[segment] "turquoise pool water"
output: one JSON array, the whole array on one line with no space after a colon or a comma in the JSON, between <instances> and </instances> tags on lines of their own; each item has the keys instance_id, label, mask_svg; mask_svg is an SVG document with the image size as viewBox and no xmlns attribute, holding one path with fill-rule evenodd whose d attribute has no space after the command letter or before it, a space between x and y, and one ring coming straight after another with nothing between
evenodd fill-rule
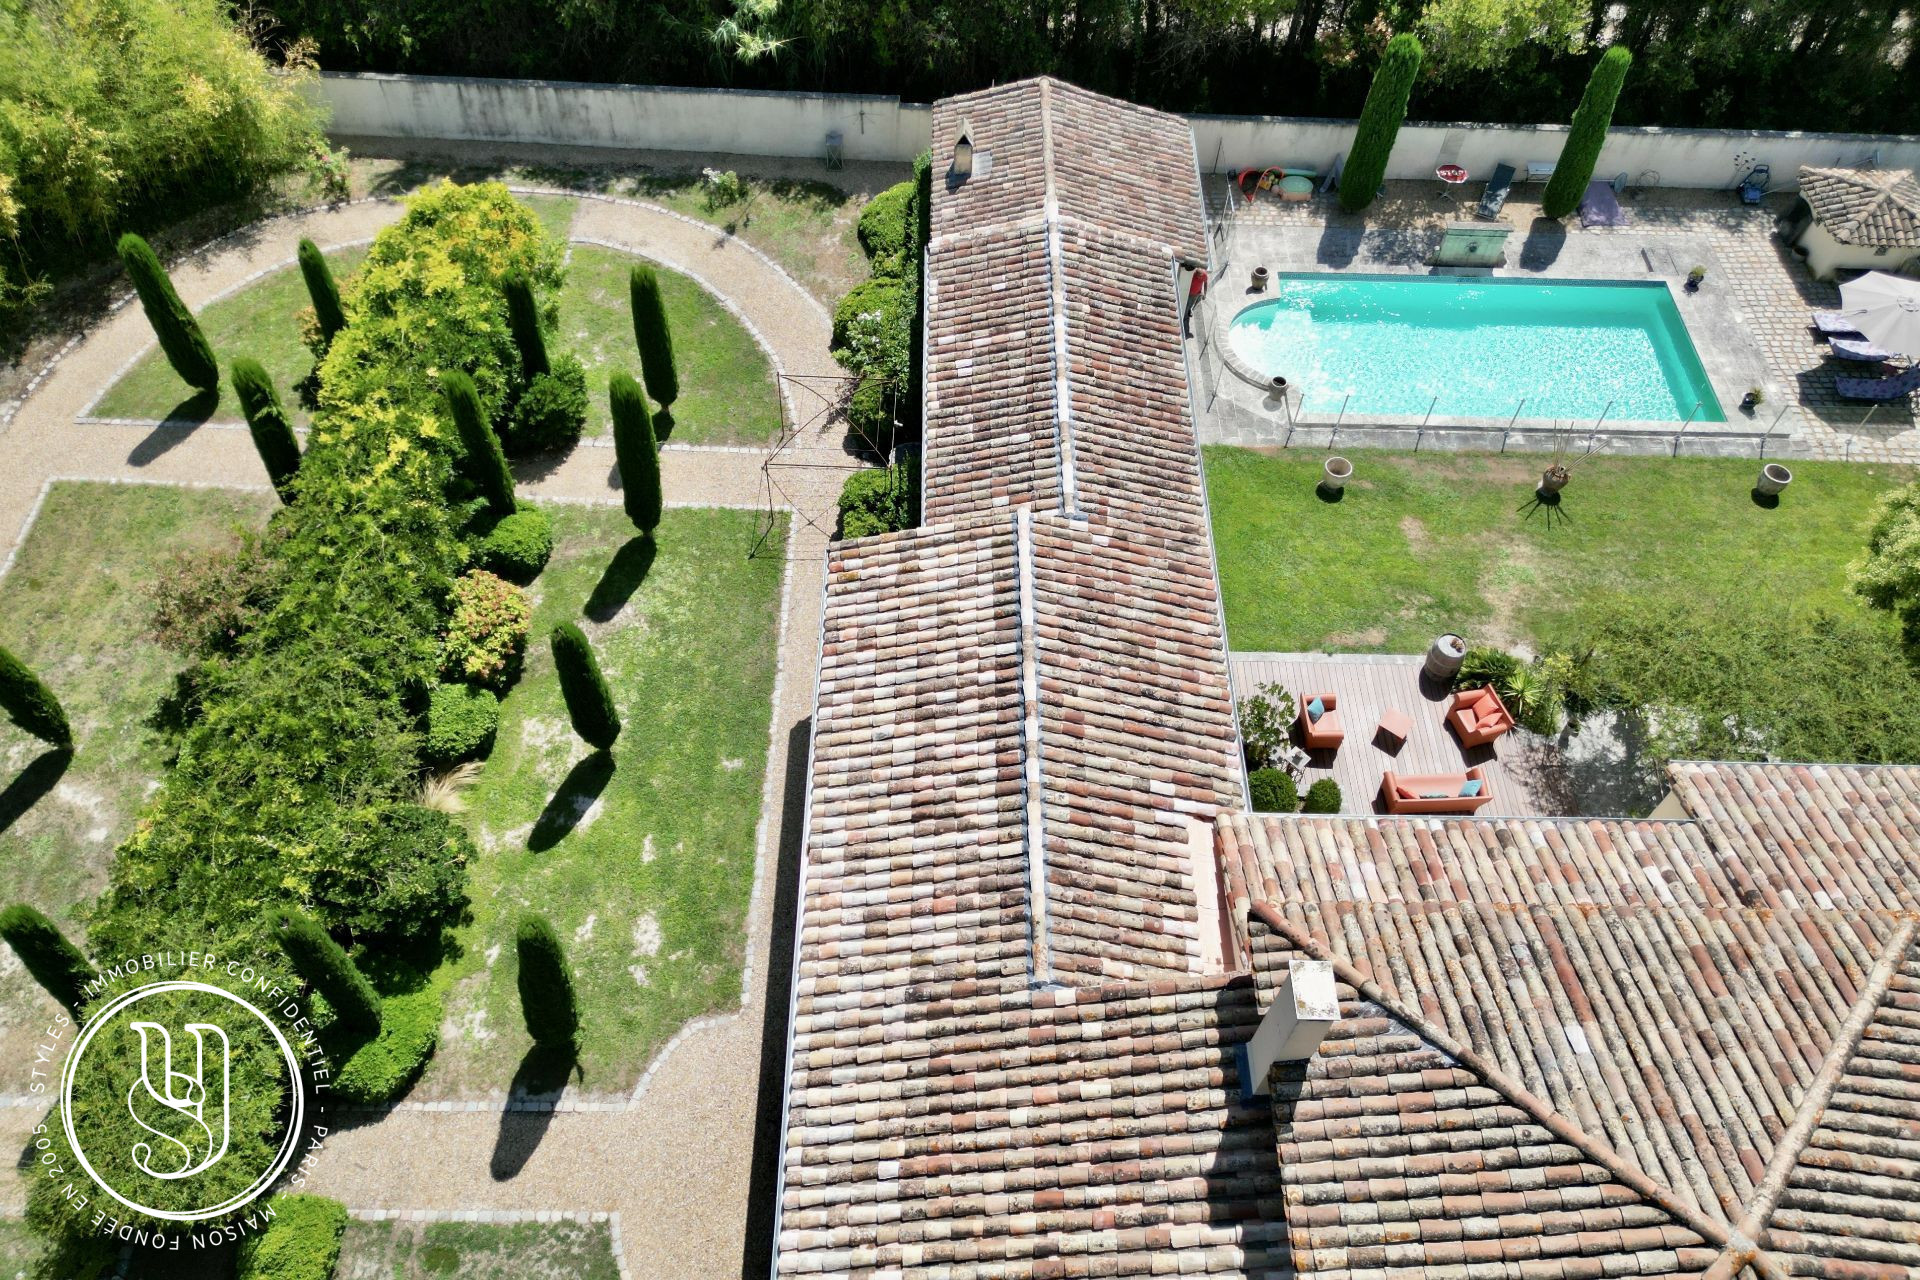
<instances>
[{"instance_id":1,"label":"turquoise pool water","mask_svg":"<svg viewBox=\"0 0 1920 1280\"><path fill-rule=\"evenodd\" d=\"M1539 282L1484 278L1347 275L1281 275L1275 280L1275 296L1245 309L1232 320L1229 341L1240 358L1266 376L1285 375L1300 407L1319 413L1379 414L1448 417L1510 417L1525 397L1523 418L1597 419L1604 411L1609 421L1726 421L1668 289L1658 282Z\"/></svg>"}]
</instances>

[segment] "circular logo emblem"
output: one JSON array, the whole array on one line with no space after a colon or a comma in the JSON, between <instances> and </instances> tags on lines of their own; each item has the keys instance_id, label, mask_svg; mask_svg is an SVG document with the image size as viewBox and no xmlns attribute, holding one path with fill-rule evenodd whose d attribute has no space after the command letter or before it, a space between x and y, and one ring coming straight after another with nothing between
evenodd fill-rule
<instances>
[{"instance_id":1,"label":"circular logo emblem","mask_svg":"<svg viewBox=\"0 0 1920 1280\"><path fill-rule=\"evenodd\" d=\"M263 1194L285 1171L297 1152L306 1114L299 1055L273 1018L231 990L199 981L171 980L131 988L92 1012L64 1064L60 1108L66 1139L77 1162L101 1189L128 1209L158 1219L189 1224L225 1215Z\"/></svg>"}]
</instances>

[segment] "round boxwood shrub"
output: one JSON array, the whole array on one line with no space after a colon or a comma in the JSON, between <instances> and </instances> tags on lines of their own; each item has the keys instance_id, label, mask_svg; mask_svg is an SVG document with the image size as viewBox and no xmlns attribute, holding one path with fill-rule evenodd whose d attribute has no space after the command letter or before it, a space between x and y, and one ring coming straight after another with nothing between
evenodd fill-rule
<instances>
[{"instance_id":1,"label":"round boxwood shrub","mask_svg":"<svg viewBox=\"0 0 1920 1280\"><path fill-rule=\"evenodd\" d=\"M835 310L832 333L832 344L835 349L844 349L848 342L848 329L855 317L863 313L874 312L889 320L894 319L905 304L905 292L900 280L876 275L854 287L841 301Z\"/></svg>"},{"instance_id":2,"label":"round boxwood shrub","mask_svg":"<svg viewBox=\"0 0 1920 1280\"><path fill-rule=\"evenodd\" d=\"M441 683L430 694L423 756L430 765L439 768L487 755L492 747L499 723L498 701L493 693L484 687L463 683Z\"/></svg>"},{"instance_id":3,"label":"round boxwood shrub","mask_svg":"<svg viewBox=\"0 0 1920 1280\"><path fill-rule=\"evenodd\" d=\"M914 182L906 181L891 187L874 197L861 212L857 226L859 242L871 261L874 275L901 275L907 268L907 251L912 239Z\"/></svg>"},{"instance_id":4,"label":"round boxwood shrub","mask_svg":"<svg viewBox=\"0 0 1920 1280\"><path fill-rule=\"evenodd\" d=\"M903 480L897 469L889 467L858 471L848 477L839 496L840 534L841 538L855 538L895 531L909 527L911 519L907 494L903 491Z\"/></svg>"},{"instance_id":5,"label":"round boxwood shrub","mask_svg":"<svg viewBox=\"0 0 1920 1280\"><path fill-rule=\"evenodd\" d=\"M545 512L537 508L524 507L497 523L482 541L477 559L480 568L512 582L524 584L540 574L550 556L553 544L551 521Z\"/></svg>"},{"instance_id":6,"label":"round boxwood shrub","mask_svg":"<svg viewBox=\"0 0 1920 1280\"><path fill-rule=\"evenodd\" d=\"M312 1194L282 1194L272 1200L275 1215L264 1231L243 1237L236 1254L236 1280L329 1280L337 1263L348 1215L344 1204Z\"/></svg>"},{"instance_id":7,"label":"round boxwood shrub","mask_svg":"<svg viewBox=\"0 0 1920 1280\"><path fill-rule=\"evenodd\" d=\"M1296 812L1299 808L1300 802L1295 781L1289 774L1277 769L1264 768L1253 771L1249 776L1249 788L1253 810L1257 812Z\"/></svg>"},{"instance_id":8,"label":"round boxwood shrub","mask_svg":"<svg viewBox=\"0 0 1920 1280\"><path fill-rule=\"evenodd\" d=\"M565 354L553 362L550 371L532 376L510 414L503 443L507 453L517 457L570 450L578 443L584 427L588 402L584 369L576 358Z\"/></svg>"},{"instance_id":9,"label":"round boxwood shrub","mask_svg":"<svg viewBox=\"0 0 1920 1280\"><path fill-rule=\"evenodd\" d=\"M355 1105L378 1105L398 1099L416 1081L435 1052L443 1008L442 997L432 984L404 962L367 956L364 967L381 995L381 1019L379 1036L359 1042L352 1041L334 1077L334 1094Z\"/></svg>"},{"instance_id":10,"label":"round boxwood shrub","mask_svg":"<svg viewBox=\"0 0 1920 1280\"><path fill-rule=\"evenodd\" d=\"M1320 814L1336 814L1341 811L1342 795L1338 784L1332 779L1321 779L1310 785L1304 800L1303 811L1307 813Z\"/></svg>"},{"instance_id":11,"label":"round boxwood shrub","mask_svg":"<svg viewBox=\"0 0 1920 1280\"><path fill-rule=\"evenodd\" d=\"M471 570L455 583L450 617L442 646L442 677L469 681L502 690L519 675L532 608L523 589L485 570Z\"/></svg>"}]
</instances>

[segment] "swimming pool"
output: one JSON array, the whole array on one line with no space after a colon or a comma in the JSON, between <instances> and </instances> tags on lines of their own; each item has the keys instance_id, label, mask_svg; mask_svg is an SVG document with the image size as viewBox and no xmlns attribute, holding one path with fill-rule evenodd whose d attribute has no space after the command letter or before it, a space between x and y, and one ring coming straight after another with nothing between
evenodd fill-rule
<instances>
[{"instance_id":1,"label":"swimming pool","mask_svg":"<svg viewBox=\"0 0 1920 1280\"><path fill-rule=\"evenodd\" d=\"M1726 421L1669 290L1659 282L1530 281L1485 278L1307 274L1275 277L1276 295L1240 311L1230 323L1229 343L1235 355L1262 377L1285 376L1300 408L1307 412L1372 415L1505 418L1511 416L1620 421Z\"/></svg>"}]
</instances>

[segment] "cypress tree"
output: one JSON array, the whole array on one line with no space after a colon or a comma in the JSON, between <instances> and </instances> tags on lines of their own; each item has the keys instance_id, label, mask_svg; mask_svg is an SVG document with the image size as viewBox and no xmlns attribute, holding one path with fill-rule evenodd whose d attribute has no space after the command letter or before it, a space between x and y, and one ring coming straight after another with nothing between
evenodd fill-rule
<instances>
[{"instance_id":1,"label":"cypress tree","mask_svg":"<svg viewBox=\"0 0 1920 1280\"><path fill-rule=\"evenodd\" d=\"M283 502L292 501L292 482L299 468L301 455L297 438L269 374L258 361L242 356L231 362L229 376L247 422L254 443L273 485Z\"/></svg>"},{"instance_id":2,"label":"cypress tree","mask_svg":"<svg viewBox=\"0 0 1920 1280\"><path fill-rule=\"evenodd\" d=\"M575 988L560 939L548 920L530 913L522 917L516 930L516 948L519 962L518 985L526 1028L536 1044L543 1049L571 1053L577 1048L579 1026Z\"/></svg>"},{"instance_id":3,"label":"cypress tree","mask_svg":"<svg viewBox=\"0 0 1920 1280\"><path fill-rule=\"evenodd\" d=\"M510 326L513 338L521 357L524 374L529 381L535 377L549 373L551 368L540 324L537 306L530 282L522 275L516 272L507 275L503 286L508 308Z\"/></svg>"},{"instance_id":4,"label":"cypress tree","mask_svg":"<svg viewBox=\"0 0 1920 1280\"><path fill-rule=\"evenodd\" d=\"M1383 180L1398 131L1406 116L1409 97L1423 60L1423 48L1415 35L1404 33L1390 40L1374 77L1360 117L1356 135L1340 180L1339 191L1341 207L1349 213L1359 213L1372 202Z\"/></svg>"},{"instance_id":5,"label":"cypress tree","mask_svg":"<svg viewBox=\"0 0 1920 1280\"><path fill-rule=\"evenodd\" d=\"M29 973L58 1001L78 1018L85 999L85 986L94 976L93 966L48 917L28 904L15 904L0 912L0 936L10 944Z\"/></svg>"},{"instance_id":6,"label":"cypress tree","mask_svg":"<svg viewBox=\"0 0 1920 1280\"><path fill-rule=\"evenodd\" d=\"M610 379L610 402L613 436L626 513L637 529L651 535L662 519L663 499L657 442L645 395L639 385L625 372L617 372Z\"/></svg>"},{"instance_id":7,"label":"cypress tree","mask_svg":"<svg viewBox=\"0 0 1920 1280\"><path fill-rule=\"evenodd\" d=\"M488 422L471 378L458 370L440 374L442 391L468 457L469 470L496 517L503 518L517 510L512 473L508 467L499 439Z\"/></svg>"},{"instance_id":8,"label":"cypress tree","mask_svg":"<svg viewBox=\"0 0 1920 1280\"><path fill-rule=\"evenodd\" d=\"M1629 49L1621 45L1613 45L1602 56L1592 71L1581 101L1572 118L1569 133L1542 199L1542 212L1547 218L1561 219L1576 210L1593 175L1609 129L1614 109L1633 58Z\"/></svg>"},{"instance_id":9,"label":"cypress tree","mask_svg":"<svg viewBox=\"0 0 1920 1280\"><path fill-rule=\"evenodd\" d=\"M278 940L294 970L327 1000L338 1016L338 1025L346 1030L370 1036L378 1033L381 1023L380 999L371 985L336 941L308 915L286 908L279 915Z\"/></svg>"},{"instance_id":10,"label":"cypress tree","mask_svg":"<svg viewBox=\"0 0 1920 1280\"><path fill-rule=\"evenodd\" d=\"M182 302L153 250L142 237L128 232L118 241L118 251L161 347L173 369L189 385L203 392L216 392L220 379L214 353L194 317Z\"/></svg>"},{"instance_id":11,"label":"cypress tree","mask_svg":"<svg viewBox=\"0 0 1920 1280\"><path fill-rule=\"evenodd\" d=\"M329 266L319 248L308 238L299 241L297 254L299 267L312 303L324 346L330 346L336 334L347 323L337 286Z\"/></svg>"},{"instance_id":12,"label":"cypress tree","mask_svg":"<svg viewBox=\"0 0 1920 1280\"><path fill-rule=\"evenodd\" d=\"M637 265L632 268L630 280L631 310L647 393L664 408L678 398L678 385L672 339L656 273L651 266Z\"/></svg>"},{"instance_id":13,"label":"cypress tree","mask_svg":"<svg viewBox=\"0 0 1920 1280\"><path fill-rule=\"evenodd\" d=\"M623 727L589 641L576 624L569 622L557 625L551 635L551 646L564 699L575 731L586 743L603 750L610 749Z\"/></svg>"},{"instance_id":14,"label":"cypress tree","mask_svg":"<svg viewBox=\"0 0 1920 1280\"><path fill-rule=\"evenodd\" d=\"M58 699L40 678L8 650L0 647L0 706L18 727L58 748L71 749L73 741L70 725Z\"/></svg>"}]
</instances>

